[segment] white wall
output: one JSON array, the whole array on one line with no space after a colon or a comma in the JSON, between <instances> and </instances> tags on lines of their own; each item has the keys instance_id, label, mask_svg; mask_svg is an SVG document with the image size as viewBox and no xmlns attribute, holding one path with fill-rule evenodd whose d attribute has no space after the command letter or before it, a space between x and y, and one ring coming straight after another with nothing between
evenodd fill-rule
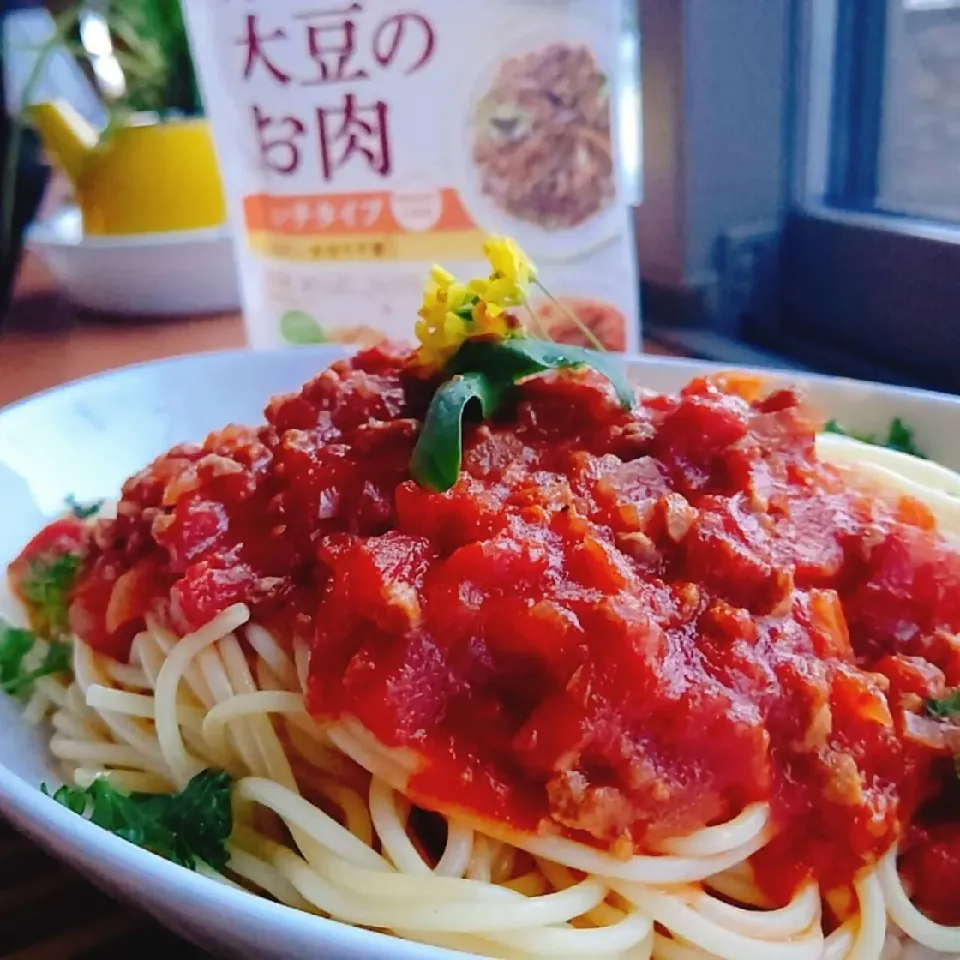
<instances>
[{"instance_id":1,"label":"white wall","mask_svg":"<svg viewBox=\"0 0 960 960\"><path fill-rule=\"evenodd\" d=\"M706 286L716 282L716 244L721 232L757 221L775 221L782 215L787 194L788 152L787 128L791 69L791 0L639 0L642 51L644 134L644 202L638 215L642 278L664 286Z\"/></svg>"}]
</instances>

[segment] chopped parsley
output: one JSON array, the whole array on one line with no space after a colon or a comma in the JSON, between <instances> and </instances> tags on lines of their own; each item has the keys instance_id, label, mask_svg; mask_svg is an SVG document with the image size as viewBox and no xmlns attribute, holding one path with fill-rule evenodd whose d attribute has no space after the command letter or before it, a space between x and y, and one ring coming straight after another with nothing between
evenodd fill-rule
<instances>
[{"instance_id":1,"label":"chopped parsley","mask_svg":"<svg viewBox=\"0 0 960 960\"><path fill-rule=\"evenodd\" d=\"M830 420L825 426L825 431L851 437L865 443L884 447L925 459L925 456L917 447L914 438L913 430L904 423L899 417L894 417L891 422L885 437L874 434L849 431L842 427L837 420Z\"/></svg>"},{"instance_id":2,"label":"chopped parsley","mask_svg":"<svg viewBox=\"0 0 960 960\"><path fill-rule=\"evenodd\" d=\"M72 648L70 644L56 640L51 642L41 663L37 667L27 668L25 664L37 641L35 634L28 629L13 627L0 619L0 691L10 695L22 697L29 695L36 680L42 677L70 671L72 664Z\"/></svg>"},{"instance_id":3,"label":"chopped parsley","mask_svg":"<svg viewBox=\"0 0 960 960\"><path fill-rule=\"evenodd\" d=\"M97 514L103 505L103 499L81 504L72 493L65 498L66 505L74 517L81 520L89 519Z\"/></svg>"},{"instance_id":4,"label":"chopped parsley","mask_svg":"<svg viewBox=\"0 0 960 960\"><path fill-rule=\"evenodd\" d=\"M927 700L925 706L928 714L937 719L960 720L960 687L948 692L944 697Z\"/></svg>"},{"instance_id":5,"label":"chopped parsley","mask_svg":"<svg viewBox=\"0 0 960 960\"><path fill-rule=\"evenodd\" d=\"M226 843L232 831L231 776L222 770L208 769L196 775L180 793L171 795L121 792L104 779L95 780L88 788L62 786L52 794L54 800L97 825L134 844L190 869L195 869L201 862L222 871L229 859ZM50 796L45 784L41 790Z\"/></svg>"},{"instance_id":6,"label":"chopped parsley","mask_svg":"<svg viewBox=\"0 0 960 960\"><path fill-rule=\"evenodd\" d=\"M68 633L68 608L70 596L80 565L80 556L72 553L62 553L48 560L39 560L32 563L20 586L23 597L30 606L38 632L45 636L58 637Z\"/></svg>"}]
</instances>

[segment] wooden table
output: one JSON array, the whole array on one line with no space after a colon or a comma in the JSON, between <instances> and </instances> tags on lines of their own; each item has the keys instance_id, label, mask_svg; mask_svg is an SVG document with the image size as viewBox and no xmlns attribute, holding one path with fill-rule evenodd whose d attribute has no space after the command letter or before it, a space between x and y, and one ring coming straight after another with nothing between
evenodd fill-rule
<instances>
[{"instance_id":1,"label":"wooden table","mask_svg":"<svg viewBox=\"0 0 960 960\"><path fill-rule=\"evenodd\" d=\"M131 363L179 354L242 346L245 340L240 315L167 319L116 319L79 315L54 291L49 275L35 259L28 257L23 265L14 305L0 333L0 406L73 379ZM153 956L175 955L181 960L206 956L130 908L114 902L64 866L39 851L0 821L0 958L10 960L66 960L83 957L92 960L124 960L148 945ZM662 353L662 349L647 345L648 351Z\"/></svg>"},{"instance_id":2,"label":"wooden table","mask_svg":"<svg viewBox=\"0 0 960 960\"><path fill-rule=\"evenodd\" d=\"M24 261L13 307L0 332L0 407L35 392L81 377L124 365L173 355L240 346L244 344L243 324L239 314L221 316L166 319L146 318L111 318L88 315L81 317L53 288L49 274L36 259L29 257Z\"/></svg>"}]
</instances>

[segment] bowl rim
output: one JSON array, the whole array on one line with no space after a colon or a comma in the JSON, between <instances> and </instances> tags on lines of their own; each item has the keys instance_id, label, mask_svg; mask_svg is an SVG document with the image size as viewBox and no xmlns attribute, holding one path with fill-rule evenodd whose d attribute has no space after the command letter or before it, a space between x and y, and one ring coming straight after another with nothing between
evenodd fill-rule
<instances>
[{"instance_id":1,"label":"bowl rim","mask_svg":"<svg viewBox=\"0 0 960 960\"><path fill-rule=\"evenodd\" d=\"M35 221L27 230L25 240L27 247L36 250L49 249L86 249L108 251L143 249L192 244L208 244L231 241L231 232L227 223L221 225L187 230L143 232L135 234L93 235L85 234L82 225L82 214L78 207L71 205L60 209L47 218Z\"/></svg>"},{"instance_id":2,"label":"bowl rim","mask_svg":"<svg viewBox=\"0 0 960 960\"><path fill-rule=\"evenodd\" d=\"M19 821L30 820L30 839L41 833L45 841L65 840L83 859L97 861L98 871L133 872L144 884L144 891L155 888L165 900L192 901L194 908L221 909L227 916L234 911L246 913L256 922L272 924L278 932L292 926L297 934L316 938L320 947L395 949L389 956L393 960L455 960L469 955L428 946L302 911L235 886L229 886L178 865L131 843L97 826L58 803L0 763L0 809L16 826ZM141 897L144 902L157 900L155 895ZM59 845L53 852L60 857Z\"/></svg>"},{"instance_id":3,"label":"bowl rim","mask_svg":"<svg viewBox=\"0 0 960 960\"><path fill-rule=\"evenodd\" d=\"M615 355L625 363L629 374L635 369L665 367L691 371L691 376L727 371L737 371L800 383L847 385L853 388L913 398L921 402L946 403L960 408L960 395L920 387L906 386L798 369L788 365L786 358L783 366L763 367L682 357L633 352ZM0 417L27 404L57 393L73 390L89 383L118 380L147 368L167 368L233 360L256 362L261 359L277 360L286 354L301 356L306 352L329 357L328 363L351 355L361 349L330 343L256 349L246 346L198 351L139 361L74 378L40 390L0 407Z\"/></svg>"}]
</instances>

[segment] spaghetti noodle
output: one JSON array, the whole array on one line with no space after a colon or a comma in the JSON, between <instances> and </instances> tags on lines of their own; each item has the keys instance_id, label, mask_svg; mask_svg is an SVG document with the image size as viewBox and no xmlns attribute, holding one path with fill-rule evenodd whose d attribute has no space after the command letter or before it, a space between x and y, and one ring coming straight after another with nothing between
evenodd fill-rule
<instances>
[{"instance_id":1,"label":"spaghetti noodle","mask_svg":"<svg viewBox=\"0 0 960 960\"><path fill-rule=\"evenodd\" d=\"M314 471L340 469L351 448L374 433L384 446L363 448L375 471L397 473L409 449L409 411L396 393L396 360L378 349L323 375L299 395L270 405L274 438L230 428L198 450L181 448L127 484L115 520L93 522L93 554L74 596L74 677L39 679L25 711L32 720L51 718L51 750L69 782L83 786L102 776L124 791L174 792L210 766L233 774L235 813L227 866L219 877L303 910L425 943L489 956L760 960L876 960L893 954L901 942L941 954L960 954L960 929L924 915L898 872L898 846L928 795L873 823L875 842L855 848L836 836L837 865L807 859L791 887L771 882L771 855L798 859L806 837L783 838L805 821L772 789L719 816L693 809L660 831L648 815L644 832L621 826L628 792L613 793L613 768L589 774L606 792L573 795L548 786L531 830L510 769L441 757L429 729L441 721L414 700L428 696L432 665L410 647L380 693L389 699L399 687L418 725L410 736L390 739L332 698L350 671L375 676L394 639L418 628L425 604L480 603L482 554L471 551L459 594L423 593L408 567L428 562L393 545L378 567L359 565L341 531L367 509L380 539L408 523L431 524L449 559L459 550L457 523L488 549L496 537L490 496L509 513L520 489L505 483L508 452L541 487L549 481L546 454L533 463L534 440L514 425L477 426L468 440L462 483L426 505L410 487L390 480L400 517L377 514L370 490L346 504L347 486L323 487L308 509L325 506L337 529L310 543L331 570L350 560L348 580L271 582L287 575L274 558L228 551L232 569L182 555L190 543L169 537L177 492L192 505L192 533L208 546L217 535L197 493L245 478L229 462L261 471L266 448L308 451ZM619 511L653 500L644 533L617 541L636 568L649 569L650 549L693 536L721 494L682 488L695 517L677 501L677 459L669 490L650 490L665 479L649 460L697 456L689 417L711 411L701 446L735 413L753 431L715 445L707 472L731 449L721 471L745 470L757 514L771 511L783 462L822 499L852 497L848 525L865 509L876 532L883 524L895 544L901 527L919 566L953 556L933 532L933 518L945 536L960 534L960 476L931 463L824 434L807 450L814 428L797 396L784 390L767 397L756 383L733 378L697 382L679 398L651 398L640 414L610 415L609 388L579 371L530 383L517 418L531 431L543 431L580 472L553 471L548 499L561 515ZM839 579L832 581L845 598L838 614L821 571L811 608L849 619L857 643L872 650L884 628L861 612L862 589ZM754 622L792 623L807 558L796 554L789 583L770 596ZM384 584L386 600L365 623L372 644L343 664L335 639L359 628L347 614L377 603L370 586ZM567 541L544 539L570 569L595 571L609 554L567 549L590 541L585 525ZM305 493L300 478L281 490L272 480L265 500L245 486L238 503L255 503L261 526L283 522L268 508L283 493ZM654 811L691 801L664 758ZM151 536L118 566L116 545L136 543L131 522L137 500L148 509ZM248 581L237 600L210 571L254 569L260 563L271 570ZM825 792L840 792L850 767L835 751ZM450 786L424 772L424 758L465 773ZM939 782L938 745L922 759L927 793ZM601 481L630 463L629 483L604 498ZM689 746L705 754L727 747L725 727L717 720L713 743ZM461 727L446 726L455 748L482 749ZM161 542L179 576L163 578L154 562ZM684 419L684 432L669 450L660 443L670 422ZM823 656L806 664L829 663L828 637L810 620ZM372 474L350 472L346 484L361 495ZM522 593L524 571L517 563L501 572ZM502 777L490 799L471 776ZM510 641L535 647L545 634L522 637L514 621ZM856 791L822 816L867 802ZM183 589L183 576L202 577L207 594ZM710 790L716 775L704 760L698 789ZM752 600L730 586L724 610ZM528 500L519 507L527 524L543 518ZM211 581L220 586L220 608L209 615ZM768 714L756 714L774 742L780 734ZM143 616L121 616L116 591ZM306 428L308 401L327 415ZM307 617L304 597L330 599ZM834 701L832 727L852 723ZM888 774L859 753L856 761L879 777ZM700 572L700 591L726 591ZM836 688L858 677L850 659ZM658 581L675 575L666 561L655 569ZM538 736L564 732L558 716ZM874 578L869 596L875 605L885 601ZM929 740L950 726L930 719ZM704 632L695 638L705 656L711 652ZM468 493L479 511L464 518ZM608 650L617 623L605 621ZM335 465L321 458L339 443ZM747 796L736 782L724 796ZM718 623L740 624L735 610ZM570 776L550 784L584 785ZM795 737L814 737L813 722ZM492 713L473 724L500 723ZM702 605L696 622L709 629ZM784 626L777 642L793 643Z\"/></svg>"}]
</instances>

